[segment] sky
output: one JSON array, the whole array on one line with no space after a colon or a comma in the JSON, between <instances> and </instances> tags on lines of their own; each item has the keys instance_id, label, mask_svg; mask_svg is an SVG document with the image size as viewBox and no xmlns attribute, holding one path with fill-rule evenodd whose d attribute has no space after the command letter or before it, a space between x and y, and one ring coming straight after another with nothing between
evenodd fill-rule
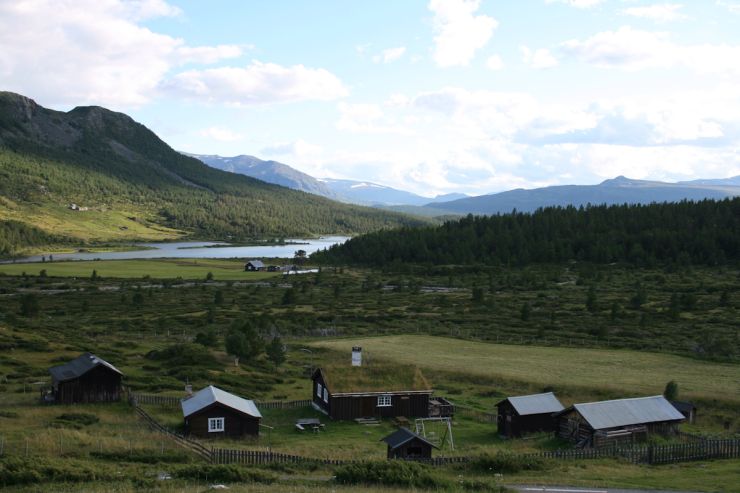
<instances>
[{"instance_id":1,"label":"sky","mask_svg":"<svg viewBox=\"0 0 740 493\"><path fill-rule=\"evenodd\" d=\"M313 176L371 181L429 196L453 192L476 194L560 184L592 184L620 175L638 179L677 181L740 175L740 0L641 1L635 0L381 0L349 2L345 0L209 0L0 0L0 88L30 97L43 106L66 111L80 105L98 105L129 114L179 151L227 156L246 154L285 163Z\"/></svg>"}]
</instances>

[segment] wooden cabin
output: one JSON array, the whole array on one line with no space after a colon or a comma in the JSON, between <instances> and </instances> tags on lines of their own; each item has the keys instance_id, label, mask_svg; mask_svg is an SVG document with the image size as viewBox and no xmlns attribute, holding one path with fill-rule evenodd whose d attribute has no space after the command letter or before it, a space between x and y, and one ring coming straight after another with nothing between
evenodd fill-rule
<instances>
[{"instance_id":1,"label":"wooden cabin","mask_svg":"<svg viewBox=\"0 0 740 493\"><path fill-rule=\"evenodd\" d=\"M245 271L261 271L265 269L265 266L263 262L259 260L249 260L245 265Z\"/></svg>"},{"instance_id":2,"label":"wooden cabin","mask_svg":"<svg viewBox=\"0 0 740 493\"><path fill-rule=\"evenodd\" d=\"M189 398L183 399L181 403L184 419L185 430L187 434L203 438L216 438L226 437L237 438L247 436L258 436L260 423L262 416L252 400L245 399L224 391L213 386L209 386L201 390Z\"/></svg>"},{"instance_id":3,"label":"wooden cabin","mask_svg":"<svg viewBox=\"0 0 740 493\"><path fill-rule=\"evenodd\" d=\"M576 404L558 413L558 436L571 441L582 447L599 447L618 442L632 442L645 439L651 433L669 434L677 431L677 425L685 419L683 415L661 395L648 397L614 400L580 404Z\"/></svg>"},{"instance_id":4,"label":"wooden cabin","mask_svg":"<svg viewBox=\"0 0 740 493\"><path fill-rule=\"evenodd\" d=\"M62 404L105 402L119 401L122 393L122 373L112 365L104 360L90 353L86 352L68 363L50 368L49 372L52 378L51 401Z\"/></svg>"},{"instance_id":5,"label":"wooden cabin","mask_svg":"<svg viewBox=\"0 0 740 493\"><path fill-rule=\"evenodd\" d=\"M563 411L564 407L552 392L538 394L510 397L496 404L498 431L499 435L506 437L519 437L527 433L542 431L555 431L557 427L557 420L553 414Z\"/></svg>"},{"instance_id":6,"label":"wooden cabin","mask_svg":"<svg viewBox=\"0 0 740 493\"><path fill-rule=\"evenodd\" d=\"M318 368L312 375L312 401L315 408L335 420L350 420L360 418L429 417L430 397L433 391L417 367L387 368L367 366L346 366L342 367L328 367Z\"/></svg>"},{"instance_id":7,"label":"wooden cabin","mask_svg":"<svg viewBox=\"0 0 740 493\"><path fill-rule=\"evenodd\" d=\"M696 418L697 408L693 403L684 401L670 401L673 406L684 416L687 422L691 424L695 423Z\"/></svg>"},{"instance_id":8,"label":"wooden cabin","mask_svg":"<svg viewBox=\"0 0 740 493\"><path fill-rule=\"evenodd\" d=\"M439 447L417 434L404 427L402 427L380 440L387 444L387 459L431 459L433 448L439 449Z\"/></svg>"}]
</instances>

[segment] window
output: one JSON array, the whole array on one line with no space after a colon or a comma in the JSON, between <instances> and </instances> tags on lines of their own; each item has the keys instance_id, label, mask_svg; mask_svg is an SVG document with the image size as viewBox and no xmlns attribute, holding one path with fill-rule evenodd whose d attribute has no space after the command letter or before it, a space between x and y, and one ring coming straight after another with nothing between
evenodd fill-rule
<instances>
[{"instance_id":1,"label":"window","mask_svg":"<svg viewBox=\"0 0 740 493\"><path fill-rule=\"evenodd\" d=\"M322 396L322 388L323 388L321 383L317 382L316 393L316 394L320 399Z\"/></svg>"},{"instance_id":2,"label":"window","mask_svg":"<svg viewBox=\"0 0 740 493\"><path fill-rule=\"evenodd\" d=\"M208 432L223 432L225 428L225 418L221 417L217 418L208 418Z\"/></svg>"},{"instance_id":3,"label":"window","mask_svg":"<svg viewBox=\"0 0 740 493\"><path fill-rule=\"evenodd\" d=\"M380 407L388 407L392 405L391 400L391 395L381 395L379 396L378 397L378 401L377 406Z\"/></svg>"},{"instance_id":4,"label":"window","mask_svg":"<svg viewBox=\"0 0 740 493\"><path fill-rule=\"evenodd\" d=\"M325 388L324 387L323 394L323 400L328 403L328 390Z\"/></svg>"}]
</instances>

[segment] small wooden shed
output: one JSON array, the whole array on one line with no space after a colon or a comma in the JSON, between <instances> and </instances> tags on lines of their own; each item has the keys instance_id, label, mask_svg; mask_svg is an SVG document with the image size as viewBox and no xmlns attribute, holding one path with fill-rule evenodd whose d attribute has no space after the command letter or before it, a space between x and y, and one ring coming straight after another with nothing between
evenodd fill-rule
<instances>
[{"instance_id":1,"label":"small wooden shed","mask_svg":"<svg viewBox=\"0 0 740 493\"><path fill-rule=\"evenodd\" d=\"M245 265L245 271L261 271L265 269L265 266L263 262L259 260L249 260Z\"/></svg>"},{"instance_id":2,"label":"small wooden shed","mask_svg":"<svg viewBox=\"0 0 740 493\"><path fill-rule=\"evenodd\" d=\"M430 397L433 391L418 367L408 366L388 368L379 366L347 366L317 368L312 375L313 399L313 406L335 420L350 420L360 418L429 417Z\"/></svg>"},{"instance_id":3,"label":"small wooden shed","mask_svg":"<svg viewBox=\"0 0 740 493\"><path fill-rule=\"evenodd\" d=\"M497 422L499 435L507 437L518 437L528 433L542 431L555 431L558 424L554 414L562 411L564 407L552 392L510 397L497 403Z\"/></svg>"},{"instance_id":4,"label":"small wooden shed","mask_svg":"<svg viewBox=\"0 0 740 493\"><path fill-rule=\"evenodd\" d=\"M432 448L439 449L439 447L417 434L404 427L402 427L380 440L387 444L387 459L430 459L432 456Z\"/></svg>"},{"instance_id":5,"label":"small wooden shed","mask_svg":"<svg viewBox=\"0 0 740 493\"><path fill-rule=\"evenodd\" d=\"M53 402L63 404L103 402L119 401L122 393L122 373L110 363L90 353L86 352L68 363L50 368L49 372L52 378L52 385L51 394Z\"/></svg>"},{"instance_id":6,"label":"small wooden shed","mask_svg":"<svg viewBox=\"0 0 740 493\"><path fill-rule=\"evenodd\" d=\"M673 406L685 417L688 423L693 424L696 419L697 407L693 403L685 401L677 401L673 400L675 401L670 401Z\"/></svg>"},{"instance_id":7,"label":"small wooden shed","mask_svg":"<svg viewBox=\"0 0 740 493\"><path fill-rule=\"evenodd\" d=\"M182 400L181 404L183 413L186 433L203 438L228 437L258 436L260 423L262 416L252 400L245 399L212 386L208 386L190 397Z\"/></svg>"},{"instance_id":8,"label":"small wooden shed","mask_svg":"<svg viewBox=\"0 0 740 493\"><path fill-rule=\"evenodd\" d=\"M644 439L652 433L669 434L677 431L677 425L686 418L667 400L661 395L655 396L576 404L558 413L558 436L570 440L580 447L598 447L621 441L631 442Z\"/></svg>"}]
</instances>

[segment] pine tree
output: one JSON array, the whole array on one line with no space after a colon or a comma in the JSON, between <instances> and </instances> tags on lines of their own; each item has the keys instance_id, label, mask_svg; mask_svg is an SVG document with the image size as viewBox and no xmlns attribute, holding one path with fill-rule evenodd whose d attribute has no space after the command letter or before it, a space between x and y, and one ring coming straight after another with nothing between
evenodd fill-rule
<instances>
[{"instance_id":1,"label":"pine tree","mask_svg":"<svg viewBox=\"0 0 740 493\"><path fill-rule=\"evenodd\" d=\"M266 348L266 353L269 360L274 363L277 368L279 366L286 361L286 356L282 341L276 334Z\"/></svg>"}]
</instances>

